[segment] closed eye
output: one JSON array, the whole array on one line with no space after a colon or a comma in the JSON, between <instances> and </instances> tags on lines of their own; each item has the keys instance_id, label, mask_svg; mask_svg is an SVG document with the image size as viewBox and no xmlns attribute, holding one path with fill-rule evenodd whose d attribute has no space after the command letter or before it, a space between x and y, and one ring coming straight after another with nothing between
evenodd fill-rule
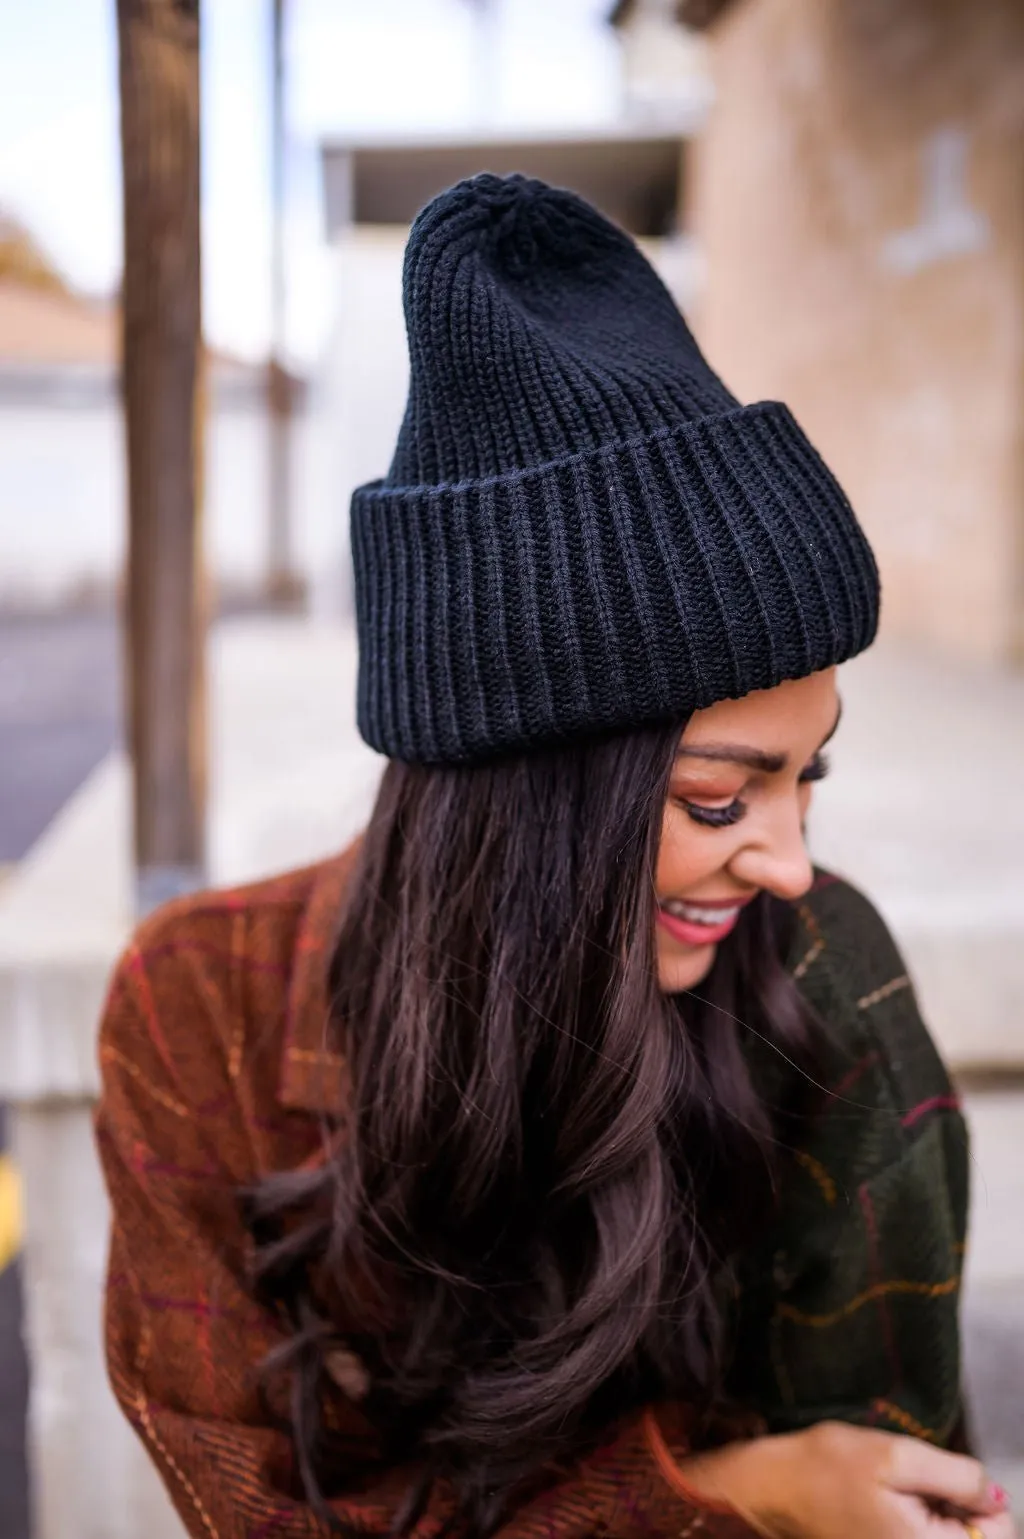
<instances>
[{"instance_id":1,"label":"closed eye","mask_svg":"<svg viewBox=\"0 0 1024 1539\"><path fill-rule=\"evenodd\" d=\"M831 769L831 762L828 755L820 750L810 762L799 777L801 783L806 783L819 781L827 777Z\"/></svg>"},{"instance_id":2,"label":"closed eye","mask_svg":"<svg viewBox=\"0 0 1024 1539\"><path fill-rule=\"evenodd\" d=\"M691 819L699 825L712 828L721 828L735 825L746 815L747 805L738 797L724 807L708 807L680 798L681 805ZM805 784L821 781L830 773L831 763L827 753L819 751L804 769L799 778L800 783Z\"/></svg>"},{"instance_id":3,"label":"closed eye","mask_svg":"<svg viewBox=\"0 0 1024 1539\"><path fill-rule=\"evenodd\" d=\"M692 820L700 825L713 828L720 828L734 825L746 815L747 805L738 798L723 807L707 807L681 799L681 805Z\"/></svg>"}]
</instances>

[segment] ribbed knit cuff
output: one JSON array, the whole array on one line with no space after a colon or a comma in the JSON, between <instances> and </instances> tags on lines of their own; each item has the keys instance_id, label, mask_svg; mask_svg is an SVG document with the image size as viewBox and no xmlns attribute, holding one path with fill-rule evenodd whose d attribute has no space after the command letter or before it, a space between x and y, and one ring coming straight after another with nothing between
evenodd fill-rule
<instances>
[{"instance_id":1,"label":"ribbed knit cuff","mask_svg":"<svg viewBox=\"0 0 1024 1539\"><path fill-rule=\"evenodd\" d=\"M384 754L411 762L465 764L528 748L686 718L692 711L840 663L869 646L877 628L879 593L874 557L837 482L784 405L766 402L515 473L448 486L385 489L379 482L358 489L352 499L352 543L360 653L357 721L365 739Z\"/></svg>"}]
</instances>

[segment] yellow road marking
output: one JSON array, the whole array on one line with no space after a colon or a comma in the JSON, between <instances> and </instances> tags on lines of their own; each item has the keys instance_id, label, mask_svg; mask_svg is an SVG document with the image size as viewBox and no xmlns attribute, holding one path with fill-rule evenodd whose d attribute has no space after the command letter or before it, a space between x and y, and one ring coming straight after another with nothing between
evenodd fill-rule
<instances>
[{"instance_id":1,"label":"yellow road marking","mask_svg":"<svg viewBox=\"0 0 1024 1539\"><path fill-rule=\"evenodd\" d=\"M16 1168L9 1156L0 1154L0 1273L14 1258L20 1249L22 1238L22 1217L21 1184Z\"/></svg>"}]
</instances>

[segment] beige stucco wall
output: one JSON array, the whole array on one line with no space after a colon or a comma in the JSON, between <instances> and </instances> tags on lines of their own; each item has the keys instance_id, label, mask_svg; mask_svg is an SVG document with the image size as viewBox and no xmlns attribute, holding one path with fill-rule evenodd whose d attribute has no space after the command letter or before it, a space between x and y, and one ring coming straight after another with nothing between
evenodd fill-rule
<instances>
[{"instance_id":1,"label":"beige stucco wall","mask_svg":"<svg viewBox=\"0 0 1024 1539\"><path fill-rule=\"evenodd\" d=\"M876 545L885 581L884 629L978 659L998 660L1022 650L1024 520L1024 6L1015 0L740 0L713 35L710 59L717 97L697 153L690 216L705 259L705 285L694 323L709 356L742 399L779 395L788 401L843 480Z\"/></svg>"}]
</instances>

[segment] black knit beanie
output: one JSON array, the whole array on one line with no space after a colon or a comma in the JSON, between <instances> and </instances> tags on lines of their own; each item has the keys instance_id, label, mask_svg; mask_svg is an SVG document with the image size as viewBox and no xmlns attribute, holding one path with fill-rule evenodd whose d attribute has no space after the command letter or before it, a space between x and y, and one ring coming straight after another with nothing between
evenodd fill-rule
<instances>
[{"instance_id":1,"label":"black knit beanie","mask_svg":"<svg viewBox=\"0 0 1024 1539\"><path fill-rule=\"evenodd\" d=\"M784 404L769 401L742 408L706 363L666 288L632 240L579 197L528 178L482 174L441 193L415 220L404 259L404 295L411 373L407 408L389 473L352 496L352 544L359 643L358 725L367 742L392 758L434 764L458 764L613 731L684 719L694 710L838 664L870 645L877 627L879 588L872 552L841 489Z\"/></svg>"}]
</instances>

